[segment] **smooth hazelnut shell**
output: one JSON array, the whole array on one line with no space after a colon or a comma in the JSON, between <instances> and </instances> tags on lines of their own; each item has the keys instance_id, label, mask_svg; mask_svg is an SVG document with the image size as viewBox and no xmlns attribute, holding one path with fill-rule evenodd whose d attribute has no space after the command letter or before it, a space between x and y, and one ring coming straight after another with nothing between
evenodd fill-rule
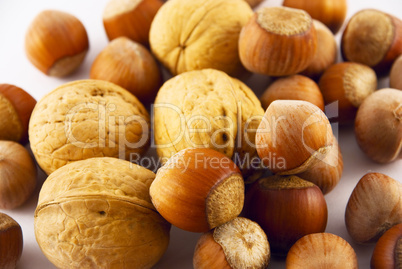
<instances>
[{"instance_id":1,"label":"smooth hazelnut shell","mask_svg":"<svg viewBox=\"0 0 402 269\"><path fill-rule=\"evenodd\" d=\"M28 28L25 38L25 50L28 58L34 66L47 75L61 77L68 75L77 69L84 59L89 47L89 42L86 30L82 23L76 17L64 12L53 10L45 10L37 15Z\"/></svg>"},{"instance_id":2,"label":"smooth hazelnut shell","mask_svg":"<svg viewBox=\"0 0 402 269\"><path fill-rule=\"evenodd\" d=\"M138 4L134 4L133 8L121 11L110 16L109 13L118 6L122 6L127 5L127 9L131 4L128 5L122 1L116 0L111 0L105 8L103 18L103 22L107 36L111 40L122 36L126 36L134 41L138 42L145 46L149 46L149 33L152 21L158 10L163 4L163 2L159 0L131 0L128 2L138 2Z\"/></svg>"},{"instance_id":3,"label":"smooth hazelnut shell","mask_svg":"<svg viewBox=\"0 0 402 269\"><path fill-rule=\"evenodd\" d=\"M323 23L334 33L338 32L342 25L345 19L347 11L347 0L284 0L283 5L289 7L302 9L309 13L311 17Z\"/></svg>"},{"instance_id":4,"label":"smooth hazelnut shell","mask_svg":"<svg viewBox=\"0 0 402 269\"><path fill-rule=\"evenodd\" d=\"M292 76L281 78L275 81L268 87L260 98L262 106L265 110L274 100L301 100L309 102L315 105L324 111L324 100L320 90L318 86L314 81L307 77L300 75L292 75Z\"/></svg>"},{"instance_id":5,"label":"smooth hazelnut shell","mask_svg":"<svg viewBox=\"0 0 402 269\"><path fill-rule=\"evenodd\" d=\"M382 235L385 232L394 225L402 222L402 184L388 176L380 173L368 173L361 178L352 193L347 204L345 214L345 223L349 234L357 243L372 243L377 241Z\"/></svg>"},{"instance_id":6,"label":"smooth hazelnut shell","mask_svg":"<svg viewBox=\"0 0 402 269\"><path fill-rule=\"evenodd\" d=\"M1 248L0 257L0 268L5 269L12 269L16 268L17 263L21 256L23 248L23 236L21 228L19 224L13 219L4 213L0 213L0 250Z\"/></svg>"},{"instance_id":7,"label":"smooth hazelnut shell","mask_svg":"<svg viewBox=\"0 0 402 269\"><path fill-rule=\"evenodd\" d=\"M285 76L295 74L306 69L313 59L316 52L317 44L317 38L315 29L313 25L312 20L308 14L308 22L310 25L307 30L296 34L288 34L284 32L291 29L285 27L280 34L266 30L259 21L260 14L269 14L275 9L281 12L287 12L288 16L295 12L299 12L294 9L278 7L272 8L263 8L256 12L249 21L243 28L240 34L239 43L239 50L240 60L247 70L252 72L259 73L271 76ZM281 26L277 27L275 32L281 32Z\"/></svg>"},{"instance_id":8,"label":"smooth hazelnut shell","mask_svg":"<svg viewBox=\"0 0 402 269\"><path fill-rule=\"evenodd\" d=\"M382 89L375 92L365 99L358 109L355 122L355 129L356 139L361 150L372 160L379 163L388 163L402 158L401 150L402 146L402 91L394 89Z\"/></svg>"},{"instance_id":9,"label":"smooth hazelnut shell","mask_svg":"<svg viewBox=\"0 0 402 269\"><path fill-rule=\"evenodd\" d=\"M253 8L257 6L264 1L262 0L246 0L247 3L249 3L249 5Z\"/></svg>"},{"instance_id":10,"label":"smooth hazelnut shell","mask_svg":"<svg viewBox=\"0 0 402 269\"><path fill-rule=\"evenodd\" d=\"M328 215L326 201L320 189L314 184L301 179L296 176L278 177L280 176L274 176L261 179L252 185L246 195L244 215L259 224L263 229L267 235L271 248L273 254L280 255L284 255L296 241L305 235L312 233L324 232L327 224L327 217Z\"/></svg>"},{"instance_id":11,"label":"smooth hazelnut shell","mask_svg":"<svg viewBox=\"0 0 402 269\"><path fill-rule=\"evenodd\" d=\"M307 235L298 240L290 249L286 259L286 268L289 269L323 268L340 269L348 268L349 269L355 269L359 268L356 253L349 243L342 238L336 235L328 233L316 233Z\"/></svg>"},{"instance_id":12,"label":"smooth hazelnut shell","mask_svg":"<svg viewBox=\"0 0 402 269\"><path fill-rule=\"evenodd\" d=\"M326 155L330 147L333 143L333 135L331 127L327 118L323 112L316 106L306 101L284 100L278 100L271 103L266 112L257 130L256 139L257 152L262 161L262 163L274 173L288 174L297 174L306 171L313 163Z\"/></svg>"},{"instance_id":13,"label":"smooth hazelnut shell","mask_svg":"<svg viewBox=\"0 0 402 269\"><path fill-rule=\"evenodd\" d=\"M402 55L395 60L395 61L392 66L390 74L390 87L396 89L402 90Z\"/></svg>"},{"instance_id":14,"label":"smooth hazelnut shell","mask_svg":"<svg viewBox=\"0 0 402 269\"><path fill-rule=\"evenodd\" d=\"M339 114L337 118L341 124L352 124L356 116L357 110L360 104L371 94L377 89L377 77L375 72L369 67L358 63L347 62L343 62L332 65L328 68L321 77L319 81L319 85L326 105L336 102L338 102Z\"/></svg>"},{"instance_id":15,"label":"smooth hazelnut shell","mask_svg":"<svg viewBox=\"0 0 402 269\"><path fill-rule=\"evenodd\" d=\"M193 265L194 269L220 269L243 268L267 268L270 258L270 248L267 237L264 232L258 224L246 218L238 217L229 222L222 225L202 235L197 242L193 258Z\"/></svg>"},{"instance_id":16,"label":"smooth hazelnut shell","mask_svg":"<svg viewBox=\"0 0 402 269\"><path fill-rule=\"evenodd\" d=\"M150 52L144 47L138 43L132 41L125 37L119 37L110 42L106 48L97 56L92 65L90 73L90 78L104 80L112 82L126 89L136 96L144 105L148 105L153 102L162 83L162 75L156 62Z\"/></svg>"},{"instance_id":17,"label":"smooth hazelnut shell","mask_svg":"<svg viewBox=\"0 0 402 269\"><path fill-rule=\"evenodd\" d=\"M12 141L0 141L0 209L13 209L23 204L32 194L35 188L37 182L36 177L36 167L34 161L28 151L21 145Z\"/></svg>"},{"instance_id":18,"label":"smooth hazelnut shell","mask_svg":"<svg viewBox=\"0 0 402 269\"><path fill-rule=\"evenodd\" d=\"M36 104L36 100L28 93L22 89L16 86L8 84L0 84L0 94L7 98L13 106L18 115L19 120L22 128L22 132L16 137L12 140L17 142L26 143L28 139L28 126L30 117L33 110ZM0 139L5 139L5 138L0 135Z\"/></svg>"},{"instance_id":19,"label":"smooth hazelnut shell","mask_svg":"<svg viewBox=\"0 0 402 269\"><path fill-rule=\"evenodd\" d=\"M342 35L341 44L341 50L343 58L348 61L358 62L372 67L380 76L388 73L389 69L394 61L402 52L402 21L399 19L389 14L373 9L366 9L358 12L350 19ZM387 26L383 25L382 29L386 27L390 28L389 36L384 37L372 36L376 32L372 30L376 28L380 29L377 21L363 14L373 14L378 13L378 16L383 16L381 20L388 17L388 21L382 23L391 24ZM360 19L359 23L354 23L357 17Z\"/></svg>"},{"instance_id":20,"label":"smooth hazelnut shell","mask_svg":"<svg viewBox=\"0 0 402 269\"><path fill-rule=\"evenodd\" d=\"M401 268L402 264L402 223L394 226L384 233L379 239L374 249L371 260L370 267L372 269L386 269Z\"/></svg>"},{"instance_id":21,"label":"smooth hazelnut shell","mask_svg":"<svg viewBox=\"0 0 402 269\"><path fill-rule=\"evenodd\" d=\"M318 80L319 78L325 70L336 62L337 58L337 44L334 35L324 24L317 20L313 20L313 23L316 30L317 38L317 49L312 61L309 65L301 74L309 77L313 79Z\"/></svg>"},{"instance_id":22,"label":"smooth hazelnut shell","mask_svg":"<svg viewBox=\"0 0 402 269\"><path fill-rule=\"evenodd\" d=\"M237 217L242 211L244 200L244 182L239 169L228 157L221 153L211 149L205 148L195 149L189 148L180 151L168 160L163 167L158 170L156 177L150 188L151 201L160 214L169 222L177 227L187 231L196 232L205 232Z\"/></svg>"}]
</instances>

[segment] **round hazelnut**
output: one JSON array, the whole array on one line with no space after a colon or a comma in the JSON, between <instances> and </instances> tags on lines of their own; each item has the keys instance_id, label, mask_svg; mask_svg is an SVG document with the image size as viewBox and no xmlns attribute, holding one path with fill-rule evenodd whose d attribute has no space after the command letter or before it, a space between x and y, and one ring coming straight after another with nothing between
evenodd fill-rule
<instances>
[{"instance_id":1,"label":"round hazelnut","mask_svg":"<svg viewBox=\"0 0 402 269\"><path fill-rule=\"evenodd\" d=\"M55 10L45 10L37 15L28 28L25 38L25 48L27 56L33 65L46 75L60 77L67 76L78 68L83 61L89 48L89 43L87 33L82 23L75 17L67 13Z\"/></svg>"},{"instance_id":2,"label":"round hazelnut","mask_svg":"<svg viewBox=\"0 0 402 269\"><path fill-rule=\"evenodd\" d=\"M314 81L307 77L300 75L294 75L287 77L278 79L269 86L260 98L262 106L265 110L274 100L303 100L311 103L315 105L324 111L324 100L319 87Z\"/></svg>"},{"instance_id":3,"label":"round hazelnut","mask_svg":"<svg viewBox=\"0 0 402 269\"><path fill-rule=\"evenodd\" d=\"M158 171L155 179L152 183L150 189L150 194L153 205L164 218L172 224L181 229L193 232L206 232L235 218L239 215L242 210L244 201L244 182L239 169L230 159L223 154L211 149L192 149L188 148L181 151L172 157Z\"/></svg>"},{"instance_id":4,"label":"round hazelnut","mask_svg":"<svg viewBox=\"0 0 402 269\"><path fill-rule=\"evenodd\" d=\"M371 262L371 269L392 268L400 268L402 264L402 223L401 223L394 226L387 231L381 236L376 244L375 248L372 255Z\"/></svg>"},{"instance_id":5,"label":"round hazelnut","mask_svg":"<svg viewBox=\"0 0 402 269\"><path fill-rule=\"evenodd\" d=\"M368 9L357 12L349 21L343 33L341 43L341 51L344 59L354 62L358 62L369 66L373 68L381 74L385 71L388 71L390 66L393 62L402 52L402 21L393 16L378 10Z\"/></svg>"},{"instance_id":6,"label":"round hazelnut","mask_svg":"<svg viewBox=\"0 0 402 269\"><path fill-rule=\"evenodd\" d=\"M28 138L28 124L33 109L36 104L36 100L28 93L22 89L16 86L8 84L0 84L0 114L2 115L2 119L0 122L0 140L10 140L23 143L27 142Z\"/></svg>"},{"instance_id":7,"label":"round hazelnut","mask_svg":"<svg viewBox=\"0 0 402 269\"><path fill-rule=\"evenodd\" d=\"M22 231L20 226L14 219L3 213L0 213L0 264L0 268L5 269L12 269L16 268L16 266L21 256L23 248L23 236Z\"/></svg>"},{"instance_id":8,"label":"round hazelnut","mask_svg":"<svg viewBox=\"0 0 402 269\"><path fill-rule=\"evenodd\" d=\"M193 265L194 269L211 269L234 268L249 268L262 269L267 267L270 259L270 252L269 243L266 235L258 224L246 218L238 217L202 235L196 244L193 260Z\"/></svg>"},{"instance_id":9,"label":"round hazelnut","mask_svg":"<svg viewBox=\"0 0 402 269\"><path fill-rule=\"evenodd\" d=\"M347 204L345 215L345 219L346 227L351 237L358 243L369 243L376 242L383 233L396 224L402 223L402 184L389 176L379 173L368 173L361 178L352 193Z\"/></svg>"},{"instance_id":10,"label":"round hazelnut","mask_svg":"<svg viewBox=\"0 0 402 269\"><path fill-rule=\"evenodd\" d=\"M149 187L155 176L153 172L132 163L115 158L102 157L78 161L62 167L50 175L44 183L39 195L38 205L35 211L34 227L36 239L44 255L58 268L151 268L161 257L167 248L169 240L170 225L158 214L151 202L149 194Z\"/></svg>"},{"instance_id":11,"label":"round hazelnut","mask_svg":"<svg viewBox=\"0 0 402 269\"><path fill-rule=\"evenodd\" d=\"M289 175L301 173L305 171L316 162L323 159L330 149L333 143L333 135L331 127L327 118L323 111L316 106L306 101L284 100L278 100L271 103L266 112L257 130L256 139L257 152L264 165L270 169L273 173L277 173Z\"/></svg>"},{"instance_id":12,"label":"round hazelnut","mask_svg":"<svg viewBox=\"0 0 402 269\"><path fill-rule=\"evenodd\" d=\"M265 7L258 10L241 31L239 41L239 53L241 61L246 68L252 72L259 73L271 76L285 76L295 74L302 71L307 68L312 61L316 52L317 42L316 32L311 18L306 12L301 10L283 7Z\"/></svg>"},{"instance_id":13,"label":"round hazelnut","mask_svg":"<svg viewBox=\"0 0 402 269\"><path fill-rule=\"evenodd\" d=\"M317 38L317 49L314 57L312 61L309 65L301 74L305 75L314 79L318 79L326 69L335 63L337 59L337 44L334 35L324 24L317 20L313 20L313 23L316 30Z\"/></svg>"},{"instance_id":14,"label":"round hazelnut","mask_svg":"<svg viewBox=\"0 0 402 269\"><path fill-rule=\"evenodd\" d=\"M318 186L324 194L326 194L333 190L340 180L342 176L343 170L343 159L341 151L336 138L334 136L334 142L329 151L322 160L319 160L316 162L304 172L297 174L300 178L311 182Z\"/></svg>"},{"instance_id":15,"label":"round hazelnut","mask_svg":"<svg viewBox=\"0 0 402 269\"><path fill-rule=\"evenodd\" d=\"M284 0L283 5L288 7L302 9L309 13L311 17L323 23L334 33L338 32L342 25L345 19L347 11L347 0Z\"/></svg>"},{"instance_id":16,"label":"round hazelnut","mask_svg":"<svg viewBox=\"0 0 402 269\"><path fill-rule=\"evenodd\" d=\"M36 167L34 162L28 151L21 145L12 141L0 141L0 209L12 209L21 205L31 196L35 189L37 180L36 179Z\"/></svg>"},{"instance_id":17,"label":"round hazelnut","mask_svg":"<svg viewBox=\"0 0 402 269\"><path fill-rule=\"evenodd\" d=\"M231 75L239 75L244 69L241 64L238 52L238 39L242 26L245 25L253 13L246 1L242 0L217 0L213 1L195 0L190 1L186 0L168 0L161 8L155 17L152 23L150 33L150 45L153 53L160 62L174 75L180 74L187 71L211 68L223 71Z\"/></svg>"},{"instance_id":18,"label":"round hazelnut","mask_svg":"<svg viewBox=\"0 0 402 269\"><path fill-rule=\"evenodd\" d=\"M402 91L394 89L382 89L375 92L366 98L360 106L357 113L355 123L355 133L358 144L365 154L371 159L379 163L388 163L402 158L401 150L402 146Z\"/></svg>"},{"instance_id":19,"label":"round hazelnut","mask_svg":"<svg viewBox=\"0 0 402 269\"><path fill-rule=\"evenodd\" d=\"M136 96L143 104L149 104L153 102L162 83L162 77L158 66L153 57L147 49L138 43L132 41L125 37L119 37L110 42L107 46L96 58L92 65L90 73L90 78L104 80L112 82L126 89Z\"/></svg>"},{"instance_id":20,"label":"round hazelnut","mask_svg":"<svg viewBox=\"0 0 402 269\"><path fill-rule=\"evenodd\" d=\"M129 160L137 155L141 155L148 149L150 126L148 112L135 96L119 86L109 82L97 80L82 80L71 82L60 86L43 97L37 104L32 113L29 126L29 136L31 149L40 167L49 174L62 166L75 161L96 157L117 157Z\"/></svg>"},{"instance_id":21,"label":"round hazelnut","mask_svg":"<svg viewBox=\"0 0 402 269\"><path fill-rule=\"evenodd\" d=\"M166 81L159 91L154 106L154 134L157 153L161 159L162 163L179 151L186 148L211 148L224 154L238 164L245 178L254 176L252 160L258 158L255 147L255 133L264 112L258 99L250 88L240 81L231 77L220 71L209 69L187 72Z\"/></svg>"},{"instance_id":22,"label":"round hazelnut","mask_svg":"<svg viewBox=\"0 0 402 269\"><path fill-rule=\"evenodd\" d=\"M291 248L288 253L286 260L286 268L289 269L323 268L332 268L334 269L339 268L358 269L358 263L356 253L349 243L342 238L336 235L328 233L316 233L307 235L298 240Z\"/></svg>"},{"instance_id":23,"label":"round hazelnut","mask_svg":"<svg viewBox=\"0 0 402 269\"><path fill-rule=\"evenodd\" d=\"M324 99L326 105L334 102L338 102L339 114L338 118L340 123L345 124L353 123L355 118L356 114L358 108L365 98L374 92L377 88L377 77L375 72L368 66L356 63L346 62L333 65L326 70L319 81L319 86L322 92Z\"/></svg>"},{"instance_id":24,"label":"round hazelnut","mask_svg":"<svg viewBox=\"0 0 402 269\"><path fill-rule=\"evenodd\" d=\"M402 70L402 55L395 60L395 61L392 66L390 74L390 87L396 89L402 90L402 76L401 78Z\"/></svg>"},{"instance_id":25,"label":"round hazelnut","mask_svg":"<svg viewBox=\"0 0 402 269\"><path fill-rule=\"evenodd\" d=\"M276 175L270 177L261 179L253 184L246 194L245 210L244 211L246 217L258 223L265 232L269 240L272 253L278 255L284 255L296 241L305 235L313 233L324 232L326 227L328 213L325 199L320 189L315 185L296 176L291 176L281 177Z\"/></svg>"},{"instance_id":26,"label":"round hazelnut","mask_svg":"<svg viewBox=\"0 0 402 269\"><path fill-rule=\"evenodd\" d=\"M124 36L145 46L148 46L149 42L149 33L152 21L158 10L163 4L163 2L159 0L110 0L104 9L103 18L103 22L107 36L108 36L109 40Z\"/></svg>"}]
</instances>

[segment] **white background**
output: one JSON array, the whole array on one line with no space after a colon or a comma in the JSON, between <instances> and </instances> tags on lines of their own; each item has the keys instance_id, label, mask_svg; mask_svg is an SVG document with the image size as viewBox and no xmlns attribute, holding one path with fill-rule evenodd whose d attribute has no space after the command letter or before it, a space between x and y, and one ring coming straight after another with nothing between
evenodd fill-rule
<instances>
[{"instance_id":1,"label":"white background","mask_svg":"<svg viewBox=\"0 0 402 269\"><path fill-rule=\"evenodd\" d=\"M0 83L8 83L16 85L28 91L32 96L38 100L46 93L60 85L69 81L88 78L91 64L98 53L106 46L108 41L102 23L102 13L107 0L52 0L0 0ZM37 13L45 9L58 9L71 13L80 19L86 27L90 42L90 50L83 64L75 74L63 79L47 77L32 66L25 56L24 47L24 38L27 27ZM344 159L344 174L338 186L330 193L326 197L329 213L328 225L326 231L337 234L347 240L354 248L358 256L360 268L369 268L369 263L374 245L358 245L353 242L347 233L344 223L344 211L349 197L354 187L360 178L368 172L382 172L402 182L402 160L386 165L379 165L366 158L356 144L352 128L344 128L339 131L339 140ZM22 207L8 211L4 211L21 224L23 230L24 240L24 250L17 268L41 269L54 267L41 252L35 240L33 226L33 216L40 187L46 176L39 171L39 183L35 194ZM173 227L171 233L171 241L167 251L155 268L192 268L192 255L196 241L200 234L185 232ZM364 8L376 8L402 18L402 0L349 0L347 19L357 11ZM269 78L256 75L246 81L259 96L270 82ZM285 268L284 260L272 259L269 268ZM280 5L282 1L268 0L262 5L271 6ZM379 88L388 87L388 78L380 79ZM339 43L340 34L336 36ZM148 154L154 155L152 149Z\"/></svg>"}]
</instances>

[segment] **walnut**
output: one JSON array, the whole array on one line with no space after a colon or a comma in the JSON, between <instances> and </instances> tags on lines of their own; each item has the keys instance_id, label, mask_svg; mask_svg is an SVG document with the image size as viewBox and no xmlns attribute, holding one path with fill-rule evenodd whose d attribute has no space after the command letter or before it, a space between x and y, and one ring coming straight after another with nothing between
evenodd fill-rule
<instances>
[{"instance_id":1,"label":"walnut","mask_svg":"<svg viewBox=\"0 0 402 269\"><path fill-rule=\"evenodd\" d=\"M137 98L124 89L112 83L95 80L82 80L65 84L57 88L42 98L37 104L31 116L29 127L29 136L31 148L40 167L48 174L69 163L76 161L94 157L116 157L129 160L131 153L142 154L148 148L149 132L149 114Z\"/></svg>"},{"instance_id":2,"label":"walnut","mask_svg":"<svg viewBox=\"0 0 402 269\"><path fill-rule=\"evenodd\" d=\"M169 238L170 224L161 217L151 203L149 192L150 185L155 177L154 173L142 167L121 159L104 157L84 160L71 163L57 170L48 177L41 189L35 215L34 229L37 241L43 253L57 268L151 268L161 257L168 246Z\"/></svg>"}]
</instances>

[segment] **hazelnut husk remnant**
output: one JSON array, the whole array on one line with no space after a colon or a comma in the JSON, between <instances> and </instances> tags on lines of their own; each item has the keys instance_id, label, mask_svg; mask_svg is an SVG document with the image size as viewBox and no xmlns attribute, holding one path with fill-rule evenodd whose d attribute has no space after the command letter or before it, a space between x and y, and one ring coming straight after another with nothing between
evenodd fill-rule
<instances>
[{"instance_id":1,"label":"hazelnut husk remnant","mask_svg":"<svg viewBox=\"0 0 402 269\"><path fill-rule=\"evenodd\" d=\"M344 269L342 268L354 269L358 269L358 262L356 254L354 250L349 243L342 238L336 235L328 233L316 233L307 235L298 240L291 248L288 253L286 260L286 268L291 269L321 268Z\"/></svg>"},{"instance_id":2,"label":"hazelnut husk remnant","mask_svg":"<svg viewBox=\"0 0 402 269\"><path fill-rule=\"evenodd\" d=\"M75 17L67 13L55 10L45 10L37 15L28 28L25 38L25 48L27 56L33 65L46 75L60 77L67 76L78 68L83 61L89 48L89 42L86 30L82 23Z\"/></svg>"},{"instance_id":3,"label":"hazelnut husk remnant","mask_svg":"<svg viewBox=\"0 0 402 269\"><path fill-rule=\"evenodd\" d=\"M12 269L16 268L16 266L21 256L23 248L23 236L21 228L19 224L12 218L5 214L0 212L0 268L5 269Z\"/></svg>"},{"instance_id":4,"label":"hazelnut husk remnant","mask_svg":"<svg viewBox=\"0 0 402 269\"><path fill-rule=\"evenodd\" d=\"M2 115L2 119L0 122L0 140L10 140L22 143L26 143L28 139L28 126L30 117L33 109L36 104L36 100L28 93L22 89L16 86L8 84L0 84L0 114Z\"/></svg>"},{"instance_id":5,"label":"hazelnut husk remnant","mask_svg":"<svg viewBox=\"0 0 402 269\"><path fill-rule=\"evenodd\" d=\"M402 264L402 223L394 226L387 231L381 236L376 244L375 248L373 252L370 264L372 269L391 268L401 268Z\"/></svg>"},{"instance_id":6,"label":"hazelnut husk remnant","mask_svg":"<svg viewBox=\"0 0 402 269\"><path fill-rule=\"evenodd\" d=\"M357 113L355 123L355 133L358 144L364 153L371 159L379 163L388 163L402 158L401 147L402 149L402 91L394 89L382 89L375 92L366 98L360 106Z\"/></svg>"},{"instance_id":7,"label":"hazelnut husk remnant","mask_svg":"<svg viewBox=\"0 0 402 269\"><path fill-rule=\"evenodd\" d=\"M169 240L170 224L161 217L152 205L149 194L149 187L155 177L154 173L142 167L129 162L115 158L102 157L78 161L62 167L50 175L44 183L39 195L38 205L35 211L35 219L34 224L36 240L45 256L58 268L150 268L157 263L167 248Z\"/></svg>"},{"instance_id":8,"label":"hazelnut husk remnant","mask_svg":"<svg viewBox=\"0 0 402 269\"><path fill-rule=\"evenodd\" d=\"M346 227L351 237L358 243L370 243L375 242L390 228L396 224L402 223L402 184L389 176L379 173L368 173L361 178L350 196L346 209L345 218Z\"/></svg>"},{"instance_id":9,"label":"hazelnut husk remnant","mask_svg":"<svg viewBox=\"0 0 402 269\"><path fill-rule=\"evenodd\" d=\"M238 217L202 235L196 244L193 260L193 267L196 269L211 269L234 268L251 268L262 269L268 266L270 258L270 249L266 234L264 232L258 224L246 218Z\"/></svg>"},{"instance_id":10,"label":"hazelnut husk remnant","mask_svg":"<svg viewBox=\"0 0 402 269\"><path fill-rule=\"evenodd\" d=\"M402 52L402 21L393 16L378 10L370 9L357 12L349 21L343 33L341 43L341 51L344 59L348 61L357 62L367 65L373 68L380 74L387 73L393 62Z\"/></svg>"},{"instance_id":11,"label":"hazelnut husk remnant","mask_svg":"<svg viewBox=\"0 0 402 269\"><path fill-rule=\"evenodd\" d=\"M156 58L174 75L189 71L211 68L223 71L231 75L240 75L244 70L240 61L238 51L238 39L242 26L245 25L253 13L246 1L242 0L217 0L213 1L195 0L190 1L186 0L168 0L161 8L156 15L152 23L150 33L150 43L151 49Z\"/></svg>"},{"instance_id":12,"label":"hazelnut husk remnant","mask_svg":"<svg viewBox=\"0 0 402 269\"><path fill-rule=\"evenodd\" d=\"M179 228L193 232L206 232L233 219L239 215L243 208L244 200L244 182L241 173L236 164L223 154L211 149L193 149L189 148L181 151L169 159L167 163L158 170L156 177L150 188L150 196L155 207L162 216L172 224Z\"/></svg>"},{"instance_id":13,"label":"hazelnut husk remnant","mask_svg":"<svg viewBox=\"0 0 402 269\"><path fill-rule=\"evenodd\" d=\"M60 86L43 97L38 103L32 113L29 126L29 136L31 149L40 167L49 174L62 166L75 161L96 157L117 157L125 159L136 158L143 154L148 147L150 132L149 114L136 97L121 87L109 82L97 80L81 80L71 82Z\"/></svg>"},{"instance_id":14,"label":"hazelnut husk remnant","mask_svg":"<svg viewBox=\"0 0 402 269\"><path fill-rule=\"evenodd\" d=\"M244 214L248 218L258 223L265 232L269 240L272 253L278 255L285 255L292 245L299 239L305 235L312 233L324 232L326 227L328 213L325 199L320 189L315 185L296 176L289 176L283 177L275 175L270 177L261 179L253 184L246 194L246 198Z\"/></svg>"},{"instance_id":15,"label":"hazelnut husk remnant","mask_svg":"<svg viewBox=\"0 0 402 269\"><path fill-rule=\"evenodd\" d=\"M305 11L283 7L266 7L258 10L245 26L242 29L239 40L239 53L241 61L246 68L252 72L259 73L271 76L285 76L295 74L302 71L307 68L312 61L316 52L317 44L317 38L315 29L311 18Z\"/></svg>"}]
</instances>

